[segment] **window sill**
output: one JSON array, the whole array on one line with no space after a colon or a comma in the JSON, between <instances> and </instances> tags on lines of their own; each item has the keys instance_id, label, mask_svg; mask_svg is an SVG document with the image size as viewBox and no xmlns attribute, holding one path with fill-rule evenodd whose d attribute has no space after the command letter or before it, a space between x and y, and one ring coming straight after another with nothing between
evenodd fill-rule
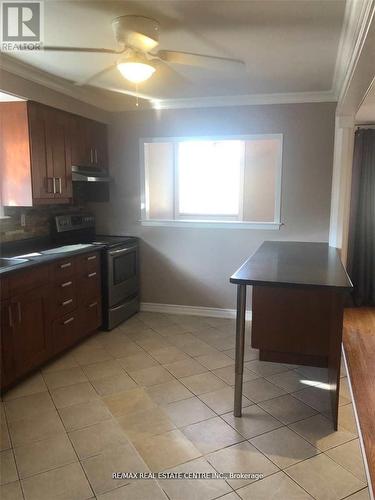
<instances>
[{"instance_id":1,"label":"window sill","mask_svg":"<svg viewBox=\"0 0 375 500\"><path fill-rule=\"evenodd\" d=\"M188 220L141 220L141 225L148 227L166 227L189 228L196 228L239 229L275 230L279 230L283 224L274 222L253 222L225 221L210 221Z\"/></svg>"}]
</instances>

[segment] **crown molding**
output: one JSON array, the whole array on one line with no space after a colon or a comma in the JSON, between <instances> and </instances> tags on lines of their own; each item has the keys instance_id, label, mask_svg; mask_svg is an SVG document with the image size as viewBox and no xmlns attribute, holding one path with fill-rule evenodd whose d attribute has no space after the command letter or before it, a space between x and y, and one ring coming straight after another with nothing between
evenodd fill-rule
<instances>
[{"instance_id":1,"label":"crown molding","mask_svg":"<svg viewBox=\"0 0 375 500\"><path fill-rule=\"evenodd\" d=\"M256 94L232 96L217 96L190 98L168 99L159 100L155 99L150 102L154 109L170 109L208 107L239 106L254 105L281 104L299 103L334 102L337 100L333 91L317 91L315 92L299 92L283 93L261 94Z\"/></svg>"},{"instance_id":2,"label":"crown molding","mask_svg":"<svg viewBox=\"0 0 375 500\"><path fill-rule=\"evenodd\" d=\"M336 61L332 88L337 100L340 102L344 99L354 72L366 38L375 10L375 0L347 0L345 10L343 25L338 50Z\"/></svg>"},{"instance_id":3,"label":"crown molding","mask_svg":"<svg viewBox=\"0 0 375 500\"><path fill-rule=\"evenodd\" d=\"M178 109L182 108L211 107L257 105L277 104L323 102L336 102L336 95L331 91L319 91L317 92L275 93L271 94L259 94L232 96L199 97L195 98L161 99L150 99L151 107L155 109ZM114 105L110 98L106 97L99 91L97 91L91 87L78 87L67 80L50 74L35 67L4 54L0 55L0 68L10 73L48 88L64 94L109 112L120 111L126 111L128 108L119 109L118 102Z\"/></svg>"},{"instance_id":4,"label":"crown molding","mask_svg":"<svg viewBox=\"0 0 375 500\"><path fill-rule=\"evenodd\" d=\"M113 107L107 105L105 97L99 92L91 88L84 88L76 86L68 80L56 76L41 70L0 52L0 70L3 70L27 80L38 84L60 93L67 95L82 102L86 103L106 111L113 111ZM19 96L23 98L28 96Z\"/></svg>"},{"instance_id":5,"label":"crown molding","mask_svg":"<svg viewBox=\"0 0 375 500\"><path fill-rule=\"evenodd\" d=\"M268 94L255 94L232 96L217 96L190 98L164 99L151 99L150 102L153 109L176 109L185 108L235 106L278 104L326 102L340 102L344 99L350 83L375 11L375 0L347 0L346 4L343 24L335 66L332 89L327 91L278 93ZM31 81L106 111L126 111L128 107L119 110L118 103L111 102L111 98L91 87L78 87L67 80L53 75L1 53L0 62L0 68L27 80Z\"/></svg>"}]
</instances>

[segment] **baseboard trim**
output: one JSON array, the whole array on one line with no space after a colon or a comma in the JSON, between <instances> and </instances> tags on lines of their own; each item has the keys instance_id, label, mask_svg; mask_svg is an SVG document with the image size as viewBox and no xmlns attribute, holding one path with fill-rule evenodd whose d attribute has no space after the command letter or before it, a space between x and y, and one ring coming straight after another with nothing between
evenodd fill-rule
<instances>
[{"instance_id":1,"label":"baseboard trim","mask_svg":"<svg viewBox=\"0 0 375 500\"><path fill-rule=\"evenodd\" d=\"M204 307L179 305L172 304L152 303L140 303L140 311L150 312L154 312L172 314L182 314L196 316L201 316L221 318L236 318L236 309L228 309ZM250 321L252 315L251 310L246 310L246 319Z\"/></svg>"}]
</instances>

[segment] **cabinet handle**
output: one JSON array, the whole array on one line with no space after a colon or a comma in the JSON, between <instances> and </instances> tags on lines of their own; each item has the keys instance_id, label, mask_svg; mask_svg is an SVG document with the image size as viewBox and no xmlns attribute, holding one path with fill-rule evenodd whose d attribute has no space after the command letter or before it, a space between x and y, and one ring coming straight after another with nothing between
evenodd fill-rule
<instances>
[{"instance_id":1,"label":"cabinet handle","mask_svg":"<svg viewBox=\"0 0 375 500\"><path fill-rule=\"evenodd\" d=\"M63 324L64 325L66 325L74 321L75 318L74 317L70 317L70 318L64 321Z\"/></svg>"},{"instance_id":2,"label":"cabinet handle","mask_svg":"<svg viewBox=\"0 0 375 500\"><path fill-rule=\"evenodd\" d=\"M93 151L91 147L90 150L90 162L93 163L94 162L93 159Z\"/></svg>"},{"instance_id":3,"label":"cabinet handle","mask_svg":"<svg viewBox=\"0 0 375 500\"><path fill-rule=\"evenodd\" d=\"M21 309L21 305L19 301L17 304L18 318L19 323L21 323L22 319Z\"/></svg>"},{"instance_id":4,"label":"cabinet handle","mask_svg":"<svg viewBox=\"0 0 375 500\"><path fill-rule=\"evenodd\" d=\"M60 267L62 269L70 267L72 264L73 263L69 262L67 263L61 264Z\"/></svg>"},{"instance_id":5,"label":"cabinet handle","mask_svg":"<svg viewBox=\"0 0 375 500\"><path fill-rule=\"evenodd\" d=\"M62 194L62 178L60 177L57 178L59 182L59 194Z\"/></svg>"},{"instance_id":6,"label":"cabinet handle","mask_svg":"<svg viewBox=\"0 0 375 500\"><path fill-rule=\"evenodd\" d=\"M90 273L88 274L88 278L91 278L97 275L97 273L95 272Z\"/></svg>"},{"instance_id":7,"label":"cabinet handle","mask_svg":"<svg viewBox=\"0 0 375 500\"><path fill-rule=\"evenodd\" d=\"M69 299L64 301L63 301L61 305L64 306L65 306L73 302L73 299Z\"/></svg>"},{"instance_id":8,"label":"cabinet handle","mask_svg":"<svg viewBox=\"0 0 375 500\"><path fill-rule=\"evenodd\" d=\"M87 259L88 261L95 260L97 257L98 256L95 255L87 257Z\"/></svg>"},{"instance_id":9,"label":"cabinet handle","mask_svg":"<svg viewBox=\"0 0 375 500\"><path fill-rule=\"evenodd\" d=\"M13 325L13 318L12 309L11 305L8 305L9 322L9 325L12 329Z\"/></svg>"},{"instance_id":10,"label":"cabinet handle","mask_svg":"<svg viewBox=\"0 0 375 500\"><path fill-rule=\"evenodd\" d=\"M95 162L97 165L98 161L98 157L97 150L95 147Z\"/></svg>"},{"instance_id":11,"label":"cabinet handle","mask_svg":"<svg viewBox=\"0 0 375 500\"><path fill-rule=\"evenodd\" d=\"M61 284L62 289L63 288L67 287L72 285L72 281L68 281Z\"/></svg>"},{"instance_id":12,"label":"cabinet handle","mask_svg":"<svg viewBox=\"0 0 375 500\"><path fill-rule=\"evenodd\" d=\"M52 178L53 184L53 194L56 194L57 193L56 186L56 178L54 177Z\"/></svg>"},{"instance_id":13,"label":"cabinet handle","mask_svg":"<svg viewBox=\"0 0 375 500\"><path fill-rule=\"evenodd\" d=\"M94 302L88 305L90 306L87 307L92 308L94 307L97 306L98 302L94 301L96 302Z\"/></svg>"}]
</instances>

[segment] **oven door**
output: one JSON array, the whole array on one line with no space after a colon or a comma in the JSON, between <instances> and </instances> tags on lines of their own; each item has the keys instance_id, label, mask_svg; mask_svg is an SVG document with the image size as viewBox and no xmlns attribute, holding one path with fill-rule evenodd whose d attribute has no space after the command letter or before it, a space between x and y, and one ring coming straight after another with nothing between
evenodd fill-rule
<instances>
[{"instance_id":1,"label":"oven door","mask_svg":"<svg viewBox=\"0 0 375 500\"><path fill-rule=\"evenodd\" d=\"M128 297L137 293L139 286L138 268L139 264L138 259L138 246L125 246L120 248L109 250L107 254L108 284L108 305L111 307L122 302Z\"/></svg>"}]
</instances>

